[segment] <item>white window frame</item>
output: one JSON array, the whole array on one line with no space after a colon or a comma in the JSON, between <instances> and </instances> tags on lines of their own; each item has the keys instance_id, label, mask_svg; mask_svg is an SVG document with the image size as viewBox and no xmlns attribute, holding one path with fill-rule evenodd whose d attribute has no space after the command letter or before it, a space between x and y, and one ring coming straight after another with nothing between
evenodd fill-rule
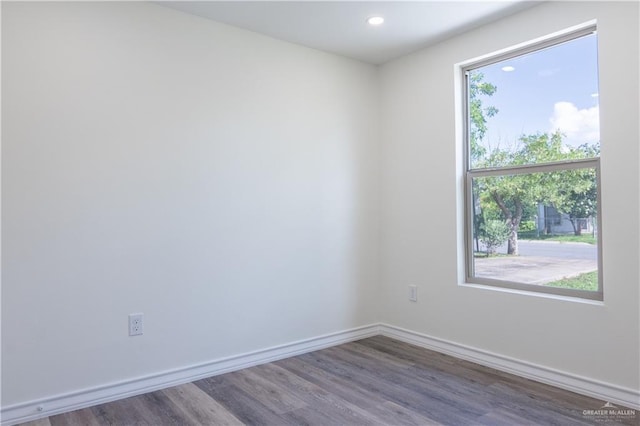
<instances>
[{"instance_id":1,"label":"white window frame","mask_svg":"<svg viewBox=\"0 0 640 426\"><path fill-rule=\"evenodd\" d=\"M600 157L576 160L518 166L509 166L492 168L472 169L471 164L470 148L469 95L468 91L469 85L468 77L470 71L495 63L534 52L582 37L596 32L596 23L590 23L557 35L538 40L512 50L487 57L475 62L467 63L460 67L462 74L461 80L462 84L463 141L464 181L464 229L465 283L510 289L528 292L556 295L603 301L604 292L603 288L602 247L602 230L600 164ZM583 168L593 168L596 172L597 198L597 241L598 287L597 291L592 291L554 287L508 281L475 276L474 271L473 223L474 211L472 188L472 179L481 177L515 175L580 169Z\"/></svg>"}]
</instances>

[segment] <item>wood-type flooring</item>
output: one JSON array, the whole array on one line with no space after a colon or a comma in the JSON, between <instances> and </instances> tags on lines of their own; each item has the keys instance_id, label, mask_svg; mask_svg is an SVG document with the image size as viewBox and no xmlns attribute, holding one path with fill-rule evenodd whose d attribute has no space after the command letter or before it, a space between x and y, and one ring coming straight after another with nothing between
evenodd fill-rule
<instances>
[{"instance_id":1,"label":"wood-type flooring","mask_svg":"<svg viewBox=\"0 0 640 426\"><path fill-rule=\"evenodd\" d=\"M633 416L595 415L588 412L601 409L605 402L502 372L382 336L377 336L249 368L146 394L99 405L26 423L30 426L167 425L363 425L590 425L640 424L640 412Z\"/></svg>"}]
</instances>

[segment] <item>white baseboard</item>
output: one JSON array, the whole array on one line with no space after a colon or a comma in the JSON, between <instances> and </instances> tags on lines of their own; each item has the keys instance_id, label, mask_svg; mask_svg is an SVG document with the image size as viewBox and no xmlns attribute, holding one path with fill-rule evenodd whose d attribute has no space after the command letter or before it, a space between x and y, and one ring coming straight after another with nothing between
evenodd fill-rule
<instances>
[{"instance_id":1,"label":"white baseboard","mask_svg":"<svg viewBox=\"0 0 640 426\"><path fill-rule=\"evenodd\" d=\"M190 382L197 380L262 364L377 335L381 334L377 325L370 325L325 335L213 361L112 384L18 404L2 408L0 412L1 425L8 426L79 409Z\"/></svg>"},{"instance_id":2,"label":"white baseboard","mask_svg":"<svg viewBox=\"0 0 640 426\"><path fill-rule=\"evenodd\" d=\"M250 367L377 335L382 335L516 375L592 397L603 401L615 403L640 410L640 392L568 373L448 341L386 324L373 324L239 355L130 380L5 407L0 412L1 426L8 426L141 394L209 377Z\"/></svg>"},{"instance_id":3,"label":"white baseboard","mask_svg":"<svg viewBox=\"0 0 640 426\"><path fill-rule=\"evenodd\" d=\"M429 349L519 376L595 398L607 402L615 403L635 409L640 411L640 391L626 388L553 369L471 347L459 344L386 324L380 324L380 334L411 344Z\"/></svg>"}]
</instances>

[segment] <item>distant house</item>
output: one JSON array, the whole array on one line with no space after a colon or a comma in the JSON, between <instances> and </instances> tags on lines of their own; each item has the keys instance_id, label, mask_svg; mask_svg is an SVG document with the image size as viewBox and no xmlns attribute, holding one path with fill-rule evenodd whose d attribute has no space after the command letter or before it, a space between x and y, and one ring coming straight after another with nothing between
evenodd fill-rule
<instances>
[{"instance_id":1,"label":"distant house","mask_svg":"<svg viewBox=\"0 0 640 426\"><path fill-rule=\"evenodd\" d=\"M575 219L575 225L570 219L568 214L559 213L553 206L545 205L539 202L538 207L537 224L537 231L542 234L575 234L574 225L582 233L595 233L597 229L597 222L593 216Z\"/></svg>"}]
</instances>

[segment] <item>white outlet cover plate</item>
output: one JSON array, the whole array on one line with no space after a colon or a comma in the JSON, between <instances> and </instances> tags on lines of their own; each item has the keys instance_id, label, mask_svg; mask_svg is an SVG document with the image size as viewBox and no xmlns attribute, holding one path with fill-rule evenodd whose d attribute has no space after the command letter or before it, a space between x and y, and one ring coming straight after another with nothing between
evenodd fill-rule
<instances>
[{"instance_id":1,"label":"white outlet cover plate","mask_svg":"<svg viewBox=\"0 0 640 426\"><path fill-rule=\"evenodd\" d=\"M417 301L417 290L418 292L417 286L413 285L410 285L409 288L409 300L414 302Z\"/></svg>"},{"instance_id":2,"label":"white outlet cover plate","mask_svg":"<svg viewBox=\"0 0 640 426\"><path fill-rule=\"evenodd\" d=\"M143 315L144 314L140 313L135 314L129 314L129 336L143 335L144 330Z\"/></svg>"}]
</instances>

